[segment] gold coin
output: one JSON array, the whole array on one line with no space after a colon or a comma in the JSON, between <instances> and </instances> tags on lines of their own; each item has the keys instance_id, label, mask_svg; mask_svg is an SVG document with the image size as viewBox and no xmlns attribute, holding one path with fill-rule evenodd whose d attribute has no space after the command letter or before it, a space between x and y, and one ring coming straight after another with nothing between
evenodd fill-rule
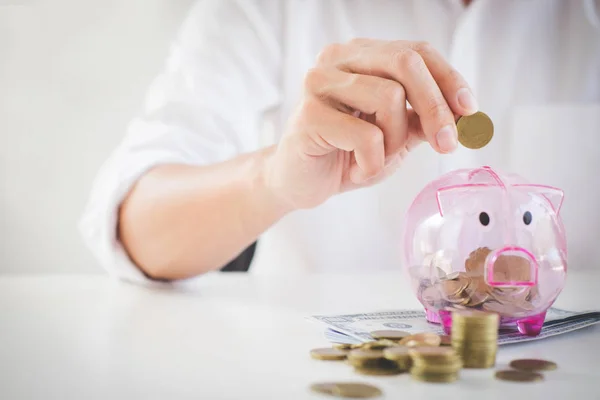
<instances>
[{"instance_id":1,"label":"gold coin","mask_svg":"<svg viewBox=\"0 0 600 400\"><path fill-rule=\"evenodd\" d=\"M384 358L383 355L383 351L381 350L356 349L349 352L347 356L349 360L364 361L371 360L375 360Z\"/></svg>"},{"instance_id":2,"label":"gold coin","mask_svg":"<svg viewBox=\"0 0 600 400\"><path fill-rule=\"evenodd\" d=\"M419 333L406 337L399 342L400 345L409 347L432 346L440 346L441 340L439 336L433 333Z\"/></svg>"},{"instance_id":3,"label":"gold coin","mask_svg":"<svg viewBox=\"0 0 600 400\"><path fill-rule=\"evenodd\" d=\"M517 359L519 360L514 360L508 365L511 367L518 370L525 371L549 371L557 369L557 364L551 361L544 360L538 359Z\"/></svg>"},{"instance_id":4,"label":"gold coin","mask_svg":"<svg viewBox=\"0 0 600 400\"><path fill-rule=\"evenodd\" d=\"M465 310L452 313L453 324L455 322L469 324L485 324L485 325L489 324L496 327L499 322L499 316L494 313L488 313L483 311L475 310Z\"/></svg>"},{"instance_id":5,"label":"gold coin","mask_svg":"<svg viewBox=\"0 0 600 400\"><path fill-rule=\"evenodd\" d=\"M455 373L441 374L411 374L411 377L416 380L424 382L439 383L448 383L456 381L460 375L456 372Z\"/></svg>"},{"instance_id":6,"label":"gold coin","mask_svg":"<svg viewBox=\"0 0 600 400\"><path fill-rule=\"evenodd\" d=\"M543 381L543 375L539 373L530 371L508 370L502 370L495 373L495 377L500 380L510 381L517 382L530 382Z\"/></svg>"},{"instance_id":7,"label":"gold coin","mask_svg":"<svg viewBox=\"0 0 600 400\"><path fill-rule=\"evenodd\" d=\"M500 315L507 316L511 316L519 313L523 311L519 306L512 304L508 303L509 299L507 302L503 304L496 301L487 301L482 305L482 309L491 313L496 313Z\"/></svg>"},{"instance_id":8,"label":"gold coin","mask_svg":"<svg viewBox=\"0 0 600 400\"><path fill-rule=\"evenodd\" d=\"M390 360L397 361L395 360L411 358L410 357L409 350L409 348L405 346L399 346L395 347L391 347L384 350L383 353L384 357Z\"/></svg>"},{"instance_id":9,"label":"gold coin","mask_svg":"<svg viewBox=\"0 0 600 400\"><path fill-rule=\"evenodd\" d=\"M451 336L447 335L440 335L440 341L441 339L440 345L443 346L451 346Z\"/></svg>"},{"instance_id":10,"label":"gold coin","mask_svg":"<svg viewBox=\"0 0 600 400\"><path fill-rule=\"evenodd\" d=\"M479 149L487 145L492 139L494 131L494 126L489 116L482 112L475 112L477 113L467 116L461 116L457 122L458 140L463 146L472 149Z\"/></svg>"},{"instance_id":11,"label":"gold coin","mask_svg":"<svg viewBox=\"0 0 600 400\"><path fill-rule=\"evenodd\" d=\"M459 278L460 274L459 272L452 272L454 273L447 274L445 278L448 280L454 280Z\"/></svg>"},{"instance_id":12,"label":"gold coin","mask_svg":"<svg viewBox=\"0 0 600 400\"><path fill-rule=\"evenodd\" d=\"M352 349L352 345L351 344L339 343L335 343L331 346L335 349L342 350L348 350Z\"/></svg>"},{"instance_id":13,"label":"gold coin","mask_svg":"<svg viewBox=\"0 0 600 400\"><path fill-rule=\"evenodd\" d=\"M354 371L359 374L364 375L383 376L392 375L396 375L400 374L406 371L399 368L380 368L374 367L376 368L368 367L354 367Z\"/></svg>"},{"instance_id":14,"label":"gold coin","mask_svg":"<svg viewBox=\"0 0 600 400\"><path fill-rule=\"evenodd\" d=\"M396 330L378 330L376 331L370 332L370 335L376 339L377 339L400 340L407 336L410 336L410 333L404 331Z\"/></svg>"},{"instance_id":15,"label":"gold coin","mask_svg":"<svg viewBox=\"0 0 600 400\"><path fill-rule=\"evenodd\" d=\"M409 353L412 357L429 358L440 358L455 357L457 352L451 347L418 347L409 349Z\"/></svg>"},{"instance_id":16,"label":"gold coin","mask_svg":"<svg viewBox=\"0 0 600 400\"><path fill-rule=\"evenodd\" d=\"M331 395L334 395L333 390L336 384L332 382L325 382L323 383L316 383L311 385L310 388L313 391L319 393Z\"/></svg>"},{"instance_id":17,"label":"gold coin","mask_svg":"<svg viewBox=\"0 0 600 400\"><path fill-rule=\"evenodd\" d=\"M398 343L394 341L387 339L381 339L379 340L373 341L365 343L361 346L362 349L373 350L382 350L386 348L391 347L398 346Z\"/></svg>"},{"instance_id":18,"label":"gold coin","mask_svg":"<svg viewBox=\"0 0 600 400\"><path fill-rule=\"evenodd\" d=\"M400 367L398 363L394 361L384 358L372 359L362 359L350 358L345 362L353 367L370 368L395 369ZM401 366L405 367L404 365Z\"/></svg>"},{"instance_id":19,"label":"gold coin","mask_svg":"<svg viewBox=\"0 0 600 400\"><path fill-rule=\"evenodd\" d=\"M440 282L441 287L446 296L450 297L451 296L456 296L460 294L466 287L468 283L467 281L458 279L460 280L445 280Z\"/></svg>"},{"instance_id":20,"label":"gold coin","mask_svg":"<svg viewBox=\"0 0 600 400\"><path fill-rule=\"evenodd\" d=\"M488 300L489 296L487 293L479 291L480 290L475 290L469 294L469 301L467 305L467 306L472 307L476 307L483 304L484 303Z\"/></svg>"},{"instance_id":21,"label":"gold coin","mask_svg":"<svg viewBox=\"0 0 600 400\"><path fill-rule=\"evenodd\" d=\"M374 386L369 384L359 383L336 383L333 389L333 394L334 396L350 398L370 398L377 397L382 395L382 391L378 388Z\"/></svg>"},{"instance_id":22,"label":"gold coin","mask_svg":"<svg viewBox=\"0 0 600 400\"><path fill-rule=\"evenodd\" d=\"M311 357L315 359L324 360L342 360L347 357L348 351L341 350L332 348L318 348L310 351Z\"/></svg>"}]
</instances>

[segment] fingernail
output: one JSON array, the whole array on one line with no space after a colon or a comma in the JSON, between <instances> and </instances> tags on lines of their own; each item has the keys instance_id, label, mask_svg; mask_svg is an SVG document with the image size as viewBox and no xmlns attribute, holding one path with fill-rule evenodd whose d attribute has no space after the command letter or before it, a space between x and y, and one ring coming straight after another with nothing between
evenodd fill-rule
<instances>
[{"instance_id":1,"label":"fingernail","mask_svg":"<svg viewBox=\"0 0 600 400\"><path fill-rule=\"evenodd\" d=\"M457 146L457 134L451 125L446 125L438 132L436 137L437 141L439 147L442 152L447 153L452 152Z\"/></svg>"},{"instance_id":2,"label":"fingernail","mask_svg":"<svg viewBox=\"0 0 600 400\"><path fill-rule=\"evenodd\" d=\"M474 113L478 111L478 106L477 101L472 93L469 89L465 88L461 88L457 93L458 101L459 105L465 109L468 113Z\"/></svg>"}]
</instances>

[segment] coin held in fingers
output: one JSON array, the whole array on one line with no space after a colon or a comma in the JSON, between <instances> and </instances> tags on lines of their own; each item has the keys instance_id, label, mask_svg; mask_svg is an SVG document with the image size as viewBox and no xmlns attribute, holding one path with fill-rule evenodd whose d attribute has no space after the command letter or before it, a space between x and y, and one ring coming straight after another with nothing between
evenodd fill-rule
<instances>
[{"instance_id":1,"label":"coin held in fingers","mask_svg":"<svg viewBox=\"0 0 600 400\"><path fill-rule=\"evenodd\" d=\"M482 112L478 112L467 116L461 116L457 122L458 140L464 147L471 149L480 149L487 145L492 139L494 132L494 126L489 116Z\"/></svg>"}]
</instances>

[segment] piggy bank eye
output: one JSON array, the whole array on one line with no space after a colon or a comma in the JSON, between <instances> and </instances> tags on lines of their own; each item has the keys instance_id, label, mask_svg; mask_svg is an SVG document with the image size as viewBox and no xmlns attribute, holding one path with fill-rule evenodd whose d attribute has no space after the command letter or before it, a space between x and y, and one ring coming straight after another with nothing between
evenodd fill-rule
<instances>
[{"instance_id":1,"label":"piggy bank eye","mask_svg":"<svg viewBox=\"0 0 600 400\"><path fill-rule=\"evenodd\" d=\"M523 214L523 221L525 225L529 225L532 221L532 216L531 212L527 211Z\"/></svg>"},{"instance_id":2,"label":"piggy bank eye","mask_svg":"<svg viewBox=\"0 0 600 400\"><path fill-rule=\"evenodd\" d=\"M481 212L479 215L479 220L482 225L485 226L489 225L490 221L490 216L485 212Z\"/></svg>"}]
</instances>

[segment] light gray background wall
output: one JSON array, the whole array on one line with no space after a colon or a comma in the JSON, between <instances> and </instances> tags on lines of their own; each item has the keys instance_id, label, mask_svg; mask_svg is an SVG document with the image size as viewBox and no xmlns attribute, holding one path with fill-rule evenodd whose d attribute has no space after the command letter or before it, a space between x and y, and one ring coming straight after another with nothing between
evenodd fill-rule
<instances>
[{"instance_id":1,"label":"light gray background wall","mask_svg":"<svg viewBox=\"0 0 600 400\"><path fill-rule=\"evenodd\" d=\"M141 104L145 89L162 66L170 43L193 0L0 0L0 273L102 272L82 244L77 231L77 223L97 169L122 136L128 120Z\"/></svg>"}]
</instances>

